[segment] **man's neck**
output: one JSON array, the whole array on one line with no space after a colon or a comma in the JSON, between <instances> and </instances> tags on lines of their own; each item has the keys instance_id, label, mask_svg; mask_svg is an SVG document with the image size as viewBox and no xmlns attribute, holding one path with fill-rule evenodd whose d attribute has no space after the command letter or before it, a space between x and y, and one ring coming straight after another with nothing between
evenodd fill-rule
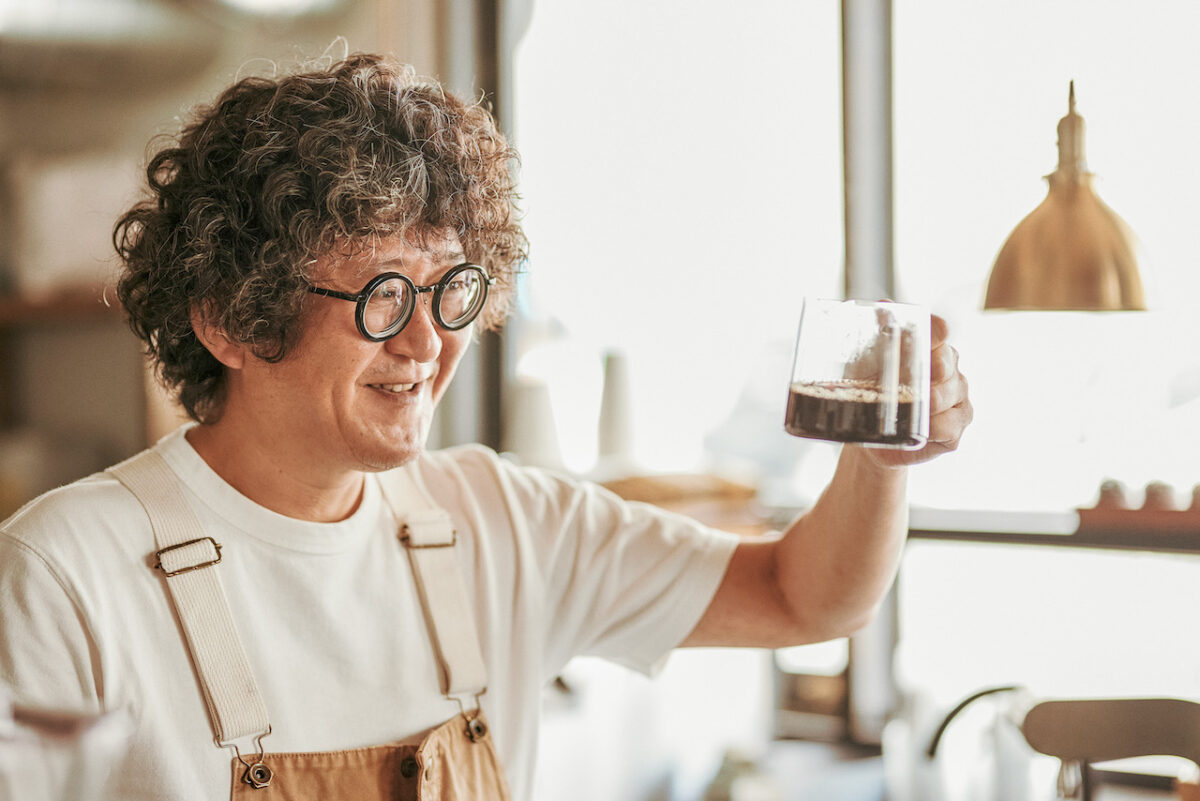
<instances>
[{"instance_id":1,"label":"man's neck","mask_svg":"<svg viewBox=\"0 0 1200 801\"><path fill-rule=\"evenodd\" d=\"M243 435L236 421L223 419L215 423L199 425L189 429L186 435L188 441L204 461L224 480L252 501L279 514L296 519L318 522L334 522L348 518L361 503L364 473L354 470L335 470L315 459L307 458L305 454L287 452L287 443L265 443L262 438Z\"/></svg>"}]
</instances>

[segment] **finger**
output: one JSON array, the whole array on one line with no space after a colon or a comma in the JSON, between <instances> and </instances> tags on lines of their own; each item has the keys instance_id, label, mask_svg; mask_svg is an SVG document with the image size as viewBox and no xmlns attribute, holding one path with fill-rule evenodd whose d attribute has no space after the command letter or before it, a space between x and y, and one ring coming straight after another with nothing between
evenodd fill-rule
<instances>
[{"instance_id":1,"label":"finger","mask_svg":"<svg viewBox=\"0 0 1200 801\"><path fill-rule=\"evenodd\" d=\"M967 379L960 373L955 372L951 378L930 384L930 404L931 416L969 401L969 391Z\"/></svg>"},{"instance_id":2,"label":"finger","mask_svg":"<svg viewBox=\"0 0 1200 801\"><path fill-rule=\"evenodd\" d=\"M949 331L948 325L945 319L935 314L931 314L931 347L936 349L938 345L945 341L948 337Z\"/></svg>"},{"instance_id":3,"label":"finger","mask_svg":"<svg viewBox=\"0 0 1200 801\"><path fill-rule=\"evenodd\" d=\"M933 384L953 379L958 372L959 354L954 347L946 343L942 343L931 352L930 379Z\"/></svg>"},{"instance_id":4,"label":"finger","mask_svg":"<svg viewBox=\"0 0 1200 801\"><path fill-rule=\"evenodd\" d=\"M929 443L938 445L947 450L953 450L957 447L964 431L974 418L973 405L966 398L962 402L931 416L930 424Z\"/></svg>"}]
</instances>

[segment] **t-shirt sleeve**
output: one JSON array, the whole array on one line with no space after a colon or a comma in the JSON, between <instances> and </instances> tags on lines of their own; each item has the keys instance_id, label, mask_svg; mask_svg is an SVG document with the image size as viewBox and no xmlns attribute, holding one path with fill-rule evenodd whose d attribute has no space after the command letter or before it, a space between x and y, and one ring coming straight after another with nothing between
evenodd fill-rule
<instances>
[{"instance_id":1,"label":"t-shirt sleeve","mask_svg":"<svg viewBox=\"0 0 1200 801\"><path fill-rule=\"evenodd\" d=\"M535 541L543 571L547 630L545 652L548 670L555 671L576 655L599 656L647 674L653 673L696 625L715 593L738 541L738 536L711 529L691 519L647 504L628 502L597 485L558 476L542 471L509 467L509 481Z\"/></svg>"},{"instance_id":2,"label":"t-shirt sleeve","mask_svg":"<svg viewBox=\"0 0 1200 801\"><path fill-rule=\"evenodd\" d=\"M32 547L0 531L0 681L19 703L64 711L93 713L101 711L91 645L78 605L47 559Z\"/></svg>"}]
</instances>

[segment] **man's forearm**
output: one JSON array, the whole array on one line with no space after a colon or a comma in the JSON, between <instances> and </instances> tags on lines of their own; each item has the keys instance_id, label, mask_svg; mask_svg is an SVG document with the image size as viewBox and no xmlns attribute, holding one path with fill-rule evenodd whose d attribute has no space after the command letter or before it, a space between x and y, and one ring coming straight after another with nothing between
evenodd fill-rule
<instances>
[{"instance_id":1,"label":"man's forearm","mask_svg":"<svg viewBox=\"0 0 1200 801\"><path fill-rule=\"evenodd\" d=\"M866 450L857 446L845 445L833 479L816 504L777 539L739 543L710 606L684 643L690 645L748 645L780 647L839 638L855 631L868 623L893 580L907 533L906 467L954 450L973 415L965 378L958 369L958 352L946 342L946 322L934 314L932 321L930 430L928 444L920 450Z\"/></svg>"},{"instance_id":2,"label":"man's forearm","mask_svg":"<svg viewBox=\"0 0 1200 801\"><path fill-rule=\"evenodd\" d=\"M791 524L775 547L775 581L799 629L815 640L845 636L868 623L894 577L908 527L906 486L907 468L880 466L863 448L844 446L833 479L813 507Z\"/></svg>"}]
</instances>

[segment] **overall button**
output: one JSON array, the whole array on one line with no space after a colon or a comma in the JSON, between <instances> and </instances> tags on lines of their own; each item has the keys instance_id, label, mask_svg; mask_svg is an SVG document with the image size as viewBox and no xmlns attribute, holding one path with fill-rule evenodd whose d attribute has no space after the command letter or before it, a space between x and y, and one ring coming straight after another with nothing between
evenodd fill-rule
<instances>
[{"instance_id":1,"label":"overall button","mask_svg":"<svg viewBox=\"0 0 1200 801\"><path fill-rule=\"evenodd\" d=\"M272 771L263 762L259 761L248 767L243 776L243 781L256 789L264 789L270 787L273 777Z\"/></svg>"},{"instance_id":2,"label":"overall button","mask_svg":"<svg viewBox=\"0 0 1200 801\"><path fill-rule=\"evenodd\" d=\"M413 756L409 756L402 759L400 766L400 771L403 777L409 779L413 778L419 772L419 766L417 761Z\"/></svg>"},{"instance_id":3,"label":"overall button","mask_svg":"<svg viewBox=\"0 0 1200 801\"><path fill-rule=\"evenodd\" d=\"M469 719L467 731L468 738L473 742L477 742L487 736L488 731L486 723L478 717Z\"/></svg>"}]
</instances>

